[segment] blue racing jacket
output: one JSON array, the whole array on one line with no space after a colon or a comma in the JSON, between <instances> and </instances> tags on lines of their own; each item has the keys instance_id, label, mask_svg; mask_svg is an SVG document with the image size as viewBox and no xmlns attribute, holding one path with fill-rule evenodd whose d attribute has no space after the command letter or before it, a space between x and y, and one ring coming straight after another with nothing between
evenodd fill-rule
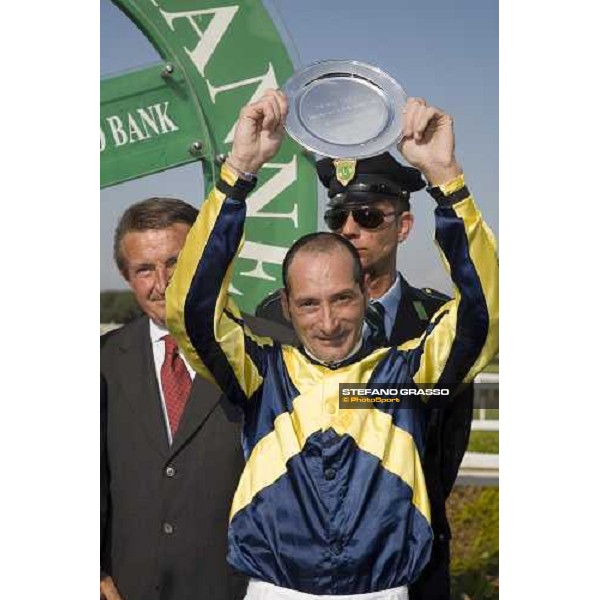
<instances>
[{"instance_id":1,"label":"blue racing jacket","mask_svg":"<svg viewBox=\"0 0 600 600\"><path fill-rule=\"evenodd\" d=\"M167 324L188 360L201 375L215 381L226 395L244 411L242 441L246 462L230 511L228 560L232 566L251 577L284 587L315 594L360 594L413 583L428 561L432 542L429 505L422 467L424 448L424 402L374 403L369 408L345 409L339 406L339 383L418 385L450 386L471 380L498 352L498 263L494 238L470 196L453 205L436 207L436 239L455 286L455 296L438 310L422 336L398 346L361 354L334 369L313 362L302 350L253 335L244 324L240 312L228 292L234 259L242 244L246 205L226 194L236 186L236 176L224 165L219 186L210 192L188 237L167 291Z\"/></svg>"}]
</instances>

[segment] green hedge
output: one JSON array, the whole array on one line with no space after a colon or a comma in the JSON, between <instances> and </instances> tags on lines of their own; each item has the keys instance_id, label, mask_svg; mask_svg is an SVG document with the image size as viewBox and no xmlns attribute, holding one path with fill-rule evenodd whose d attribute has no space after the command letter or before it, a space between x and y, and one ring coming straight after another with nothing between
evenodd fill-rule
<instances>
[{"instance_id":1,"label":"green hedge","mask_svg":"<svg viewBox=\"0 0 600 600\"><path fill-rule=\"evenodd\" d=\"M451 556L452 600L498 600L499 596L499 487L456 486L447 503L448 515L452 529Z\"/></svg>"},{"instance_id":2,"label":"green hedge","mask_svg":"<svg viewBox=\"0 0 600 600\"><path fill-rule=\"evenodd\" d=\"M124 324L132 320L143 313L137 303L132 292L128 291L106 291L100 293L100 323L119 323Z\"/></svg>"}]
</instances>

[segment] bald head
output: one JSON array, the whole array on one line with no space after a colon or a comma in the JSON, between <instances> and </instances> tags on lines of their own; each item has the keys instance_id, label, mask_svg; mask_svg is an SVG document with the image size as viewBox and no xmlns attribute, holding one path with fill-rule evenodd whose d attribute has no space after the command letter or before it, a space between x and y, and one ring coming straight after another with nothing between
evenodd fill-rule
<instances>
[{"instance_id":1,"label":"bald head","mask_svg":"<svg viewBox=\"0 0 600 600\"><path fill-rule=\"evenodd\" d=\"M286 294L289 294L291 285L290 268L296 256L302 253L308 253L314 255L332 253L338 251L342 253L347 253L352 263L352 272L353 280L363 291L364 280L360 257L356 249L350 242L340 235L328 232L318 232L305 235L298 239L291 247L288 251L284 259L282 267L282 278Z\"/></svg>"}]
</instances>

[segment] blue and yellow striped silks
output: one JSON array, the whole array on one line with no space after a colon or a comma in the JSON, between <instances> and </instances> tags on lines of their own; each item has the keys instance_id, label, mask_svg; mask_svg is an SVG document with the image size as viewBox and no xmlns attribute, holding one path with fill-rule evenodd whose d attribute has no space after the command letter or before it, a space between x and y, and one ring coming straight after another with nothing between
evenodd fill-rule
<instances>
[{"instance_id":1,"label":"blue and yellow striped silks","mask_svg":"<svg viewBox=\"0 0 600 600\"><path fill-rule=\"evenodd\" d=\"M247 462L232 504L229 533L229 562L247 575L282 586L316 594L366 593L413 582L428 561L431 544L430 513L422 466L426 406L421 402L377 405L364 409L340 409L338 403L339 383L428 384L450 386L471 379L496 354L498 346L498 266L494 239L470 197L453 206L436 208L436 239L456 287L455 297L440 308L422 336L397 348L384 348L335 370L312 363L300 350L250 335L227 291L231 277L231 266L242 240L245 205L212 190L187 240L167 292L167 324L196 371L213 379L229 397L244 409L243 444ZM235 177L225 169L221 176L232 186Z\"/></svg>"}]
</instances>

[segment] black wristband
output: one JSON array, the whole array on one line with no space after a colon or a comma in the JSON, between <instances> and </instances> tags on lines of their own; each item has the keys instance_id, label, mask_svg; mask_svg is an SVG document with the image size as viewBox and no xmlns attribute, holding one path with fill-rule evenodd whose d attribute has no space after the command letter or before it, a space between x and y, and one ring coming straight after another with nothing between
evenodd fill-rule
<instances>
[{"instance_id":1,"label":"black wristband","mask_svg":"<svg viewBox=\"0 0 600 600\"><path fill-rule=\"evenodd\" d=\"M470 194L470 193L466 185L452 193L445 195L439 186L434 187L428 186L426 190L436 201L441 206L450 206L459 202L467 198Z\"/></svg>"},{"instance_id":2,"label":"black wristband","mask_svg":"<svg viewBox=\"0 0 600 600\"><path fill-rule=\"evenodd\" d=\"M217 189L228 197L243 202L256 186L257 182L257 177L250 181L238 177L234 185L232 186L226 182L221 178L217 181L216 186Z\"/></svg>"}]
</instances>

